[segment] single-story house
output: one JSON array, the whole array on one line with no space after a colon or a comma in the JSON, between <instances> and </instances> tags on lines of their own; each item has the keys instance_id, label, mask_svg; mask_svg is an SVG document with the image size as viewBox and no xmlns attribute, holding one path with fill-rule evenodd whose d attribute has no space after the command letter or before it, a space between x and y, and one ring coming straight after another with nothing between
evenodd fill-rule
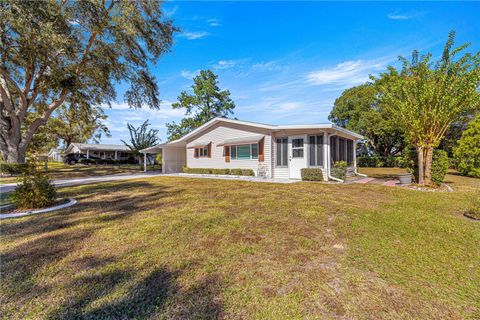
<instances>
[{"instance_id":1,"label":"single-story house","mask_svg":"<svg viewBox=\"0 0 480 320\"><path fill-rule=\"evenodd\" d=\"M97 144L75 143L71 143L65 151L64 155L75 154L84 154L88 160L89 157L103 159L121 160L125 160L133 157L131 150L127 146L123 145L105 144Z\"/></svg>"},{"instance_id":2,"label":"single-story house","mask_svg":"<svg viewBox=\"0 0 480 320\"><path fill-rule=\"evenodd\" d=\"M351 172L356 172L356 144L358 140L363 140L363 136L330 123L325 124L275 125L266 124L222 118L215 118L179 139L141 150L143 154L162 153L162 169L164 173L171 173L182 172L182 167L199 168L226 168L253 169L256 175L261 175L271 178L294 179L301 179L301 169L313 167L323 169L324 180L333 179L330 174L334 162L343 160L347 162Z\"/></svg>"},{"instance_id":3,"label":"single-story house","mask_svg":"<svg viewBox=\"0 0 480 320\"><path fill-rule=\"evenodd\" d=\"M49 160L58 162L62 162L64 156L63 149L53 148L49 150L48 156Z\"/></svg>"}]
</instances>

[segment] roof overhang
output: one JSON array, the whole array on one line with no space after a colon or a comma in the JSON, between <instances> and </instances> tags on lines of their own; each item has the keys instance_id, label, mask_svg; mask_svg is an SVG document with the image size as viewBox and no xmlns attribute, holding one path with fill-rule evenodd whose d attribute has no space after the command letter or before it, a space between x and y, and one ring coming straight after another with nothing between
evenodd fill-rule
<instances>
[{"instance_id":1,"label":"roof overhang","mask_svg":"<svg viewBox=\"0 0 480 320\"><path fill-rule=\"evenodd\" d=\"M264 135L255 135L251 136L237 138L229 139L224 140L222 143L218 144L218 146L227 146L234 145L249 144L253 144L258 143L263 137L264 139Z\"/></svg>"},{"instance_id":2,"label":"roof overhang","mask_svg":"<svg viewBox=\"0 0 480 320\"><path fill-rule=\"evenodd\" d=\"M203 142L197 142L193 144L188 146L189 149L196 148L202 148L206 147L213 142L209 141L205 141Z\"/></svg>"}]
</instances>

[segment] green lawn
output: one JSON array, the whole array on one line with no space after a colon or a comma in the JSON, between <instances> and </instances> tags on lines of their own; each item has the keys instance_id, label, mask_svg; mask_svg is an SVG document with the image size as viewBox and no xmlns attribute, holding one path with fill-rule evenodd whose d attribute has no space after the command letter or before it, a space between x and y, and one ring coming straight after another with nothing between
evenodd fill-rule
<instances>
[{"instance_id":1,"label":"green lawn","mask_svg":"<svg viewBox=\"0 0 480 320\"><path fill-rule=\"evenodd\" d=\"M143 165L120 165L116 166L112 165L83 165L81 164L71 165L55 162L49 162L47 171L51 179L65 179L86 177L93 176L97 176L115 174L129 174L143 171ZM1 183L15 183L18 179L15 177L6 176L1 178ZM150 171L154 166L149 166ZM154 167L158 170L158 165Z\"/></svg>"},{"instance_id":2,"label":"green lawn","mask_svg":"<svg viewBox=\"0 0 480 320\"><path fill-rule=\"evenodd\" d=\"M480 180L448 175L457 191L452 193L431 193L374 185L340 185L316 183L278 184L168 177L61 188L60 195L75 197L80 203L61 212L2 221L0 246L2 275L0 313L6 319L46 318L51 319L128 319L188 319L211 318L244 319L333 319L478 319L480 315L480 224L466 219L462 215L480 196Z\"/></svg>"}]
</instances>

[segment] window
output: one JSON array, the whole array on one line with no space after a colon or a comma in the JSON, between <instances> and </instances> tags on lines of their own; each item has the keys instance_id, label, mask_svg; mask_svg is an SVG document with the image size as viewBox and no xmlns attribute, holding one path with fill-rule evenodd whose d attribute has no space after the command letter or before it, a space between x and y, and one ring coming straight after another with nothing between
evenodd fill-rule
<instances>
[{"instance_id":1,"label":"window","mask_svg":"<svg viewBox=\"0 0 480 320\"><path fill-rule=\"evenodd\" d=\"M337 156L337 137L335 136L330 138L331 150L331 158L333 159L333 163L334 162L340 161L339 160Z\"/></svg>"},{"instance_id":2,"label":"window","mask_svg":"<svg viewBox=\"0 0 480 320\"><path fill-rule=\"evenodd\" d=\"M195 148L195 157L209 157L208 150L209 149L208 146L204 146L206 147Z\"/></svg>"},{"instance_id":3,"label":"window","mask_svg":"<svg viewBox=\"0 0 480 320\"><path fill-rule=\"evenodd\" d=\"M345 147L345 139L343 138L339 138L339 161L346 161Z\"/></svg>"},{"instance_id":4,"label":"window","mask_svg":"<svg viewBox=\"0 0 480 320\"><path fill-rule=\"evenodd\" d=\"M287 163L288 157L288 139L286 138L280 138L276 139L276 165L279 166L288 166L288 161Z\"/></svg>"},{"instance_id":5,"label":"window","mask_svg":"<svg viewBox=\"0 0 480 320\"><path fill-rule=\"evenodd\" d=\"M303 138L300 138L296 139L292 139L292 157L295 158L303 158L304 156L304 140Z\"/></svg>"},{"instance_id":6,"label":"window","mask_svg":"<svg viewBox=\"0 0 480 320\"><path fill-rule=\"evenodd\" d=\"M310 166L323 166L323 135L320 135L316 136L309 136L309 158L310 156L309 162Z\"/></svg>"},{"instance_id":7,"label":"window","mask_svg":"<svg viewBox=\"0 0 480 320\"><path fill-rule=\"evenodd\" d=\"M244 145L234 145L230 146L230 158L233 160L245 160L258 159L258 144L248 144Z\"/></svg>"},{"instance_id":8,"label":"window","mask_svg":"<svg viewBox=\"0 0 480 320\"><path fill-rule=\"evenodd\" d=\"M351 140L347 140L347 162L348 164L352 164L353 162L353 156L355 151L354 150L353 145L353 141Z\"/></svg>"}]
</instances>

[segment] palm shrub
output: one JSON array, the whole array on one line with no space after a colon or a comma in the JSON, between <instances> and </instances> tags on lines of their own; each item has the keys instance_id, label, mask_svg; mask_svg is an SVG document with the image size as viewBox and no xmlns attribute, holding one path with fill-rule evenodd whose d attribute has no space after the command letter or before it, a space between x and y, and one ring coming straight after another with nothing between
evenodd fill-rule
<instances>
[{"instance_id":1,"label":"palm shrub","mask_svg":"<svg viewBox=\"0 0 480 320\"><path fill-rule=\"evenodd\" d=\"M343 161L338 161L336 162L335 162L333 167L331 171L331 174L332 176L345 181L347 169L347 162Z\"/></svg>"},{"instance_id":2,"label":"palm shrub","mask_svg":"<svg viewBox=\"0 0 480 320\"><path fill-rule=\"evenodd\" d=\"M22 209L42 208L54 204L57 197L57 191L55 186L50 181L47 175L39 169L38 171L36 164L30 163L27 168L23 173L20 182L10 196L10 198L17 208Z\"/></svg>"}]
</instances>

